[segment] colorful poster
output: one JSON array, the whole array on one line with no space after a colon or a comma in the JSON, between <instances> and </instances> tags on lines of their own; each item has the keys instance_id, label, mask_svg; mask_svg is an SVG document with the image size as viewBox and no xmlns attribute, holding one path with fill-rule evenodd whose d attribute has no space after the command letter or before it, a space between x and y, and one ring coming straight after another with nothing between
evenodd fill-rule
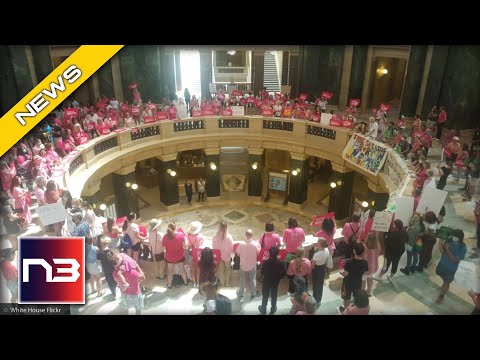
<instances>
[{"instance_id":1,"label":"colorful poster","mask_svg":"<svg viewBox=\"0 0 480 360\"><path fill-rule=\"evenodd\" d=\"M378 211L375 213L374 222L373 220L372 230L375 231L388 232L393 217L393 213L386 211Z\"/></svg>"},{"instance_id":2,"label":"colorful poster","mask_svg":"<svg viewBox=\"0 0 480 360\"><path fill-rule=\"evenodd\" d=\"M287 182L288 178L287 174L278 173L270 172L269 175L269 188L274 190L285 191L287 190Z\"/></svg>"},{"instance_id":3,"label":"colorful poster","mask_svg":"<svg viewBox=\"0 0 480 360\"><path fill-rule=\"evenodd\" d=\"M359 134L355 133L351 138L343 152L342 156L347 161L366 170L376 176L383 166L387 156L387 152L390 148L382 143L372 140Z\"/></svg>"}]
</instances>

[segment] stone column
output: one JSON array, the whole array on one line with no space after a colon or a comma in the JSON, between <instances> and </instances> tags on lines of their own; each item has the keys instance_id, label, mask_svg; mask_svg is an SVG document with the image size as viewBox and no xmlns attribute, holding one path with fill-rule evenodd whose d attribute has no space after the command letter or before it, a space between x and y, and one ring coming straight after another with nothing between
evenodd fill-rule
<instances>
[{"instance_id":1,"label":"stone column","mask_svg":"<svg viewBox=\"0 0 480 360\"><path fill-rule=\"evenodd\" d=\"M362 98L362 90L364 81L366 64L367 56L368 46L364 45L354 45L353 47L351 72L349 86L349 90L348 99Z\"/></svg>"},{"instance_id":2,"label":"stone column","mask_svg":"<svg viewBox=\"0 0 480 360\"><path fill-rule=\"evenodd\" d=\"M136 164L123 168L117 171L112 174L112 182L114 191L117 217L127 216L128 214L133 212L137 214L138 219L140 216L140 210L136 190L132 189L131 185L136 184L135 168Z\"/></svg>"},{"instance_id":3,"label":"stone column","mask_svg":"<svg viewBox=\"0 0 480 360\"><path fill-rule=\"evenodd\" d=\"M429 45L427 51L424 68L422 80L420 90L419 97L416 110L416 114L421 114L423 106L425 95L430 69L432 58L434 46L433 45Z\"/></svg>"},{"instance_id":4,"label":"stone column","mask_svg":"<svg viewBox=\"0 0 480 360\"><path fill-rule=\"evenodd\" d=\"M160 200L169 210L174 209L179 207L179 198L178 179L178 175L172 176L171 173L173 171L177 172L177 167L176 160L177 154L171 154L173 155L159 157L160 161L158 165L159 179Z\"/></svg>"},{"instance_id":5,"label":"stone column","mask_svg":"<svg viewBox=\"0 0 480 360\"><path fill-rule=\"evenodd\" d=\"M290 52L290 67L289 84L291 87L291 98L295 98L298 94L300 85L300 77L302 66L300 56L300 51L295 50Z\"/></svg>"},{"instance_id":6,"label":"stone column","mask_svg":"<svg viewBox=\"0 0 480 360\"><path fill-rule=\"evenodd\" d=\"M122 78L121 74L120 67L119 55L117 54L111 59L112 75L113 85L115 98L119 101L120 101L124 98L122 86Z\"/></svg>"},{"instance_id":7,"label":"stone column","mask_svg":"<svg viewBox=\"0 0 480 360\"><path fill-rule=\"evenodd\" d=\"M307 199L308 187L308 162L303 154L291 154L290 168L290 172L289 179L290 177L288 192L288 201L294 204L298 205L299 210L303 205ZM296 176L292 174L293 171L298 171Z\"/></svg>"},{"instance_id":8,"label":"stone column","mask_svg":"<svg viewBox=\"0 0 480 360\"><path fill-rule=\"evenodd\" d=\"M373 59L373 46L369 45L368 48L366 57L365 74L363 82L363 88L361 93L362 95L360 107L361 109L361 113L365 113L367 110L367 103L369 102L370 96L370 90L369 86L370 80L372 63ZM375 74L372 75L375 76Z\"/></svg>"},{"instance_id":9,"label":"stone column","mask_svg":"<svg viewBox=\"0 0 480 360\"><path fill-rule=\"evenodd\" d=\"M212 65L212 50L204 49L200 49L200 61L201 83L201 87L202 97L209 99L211 99L211 95L209 87L209 84L213 82ZM198 100L200 100L199 94L195 94ZM192 92L191 95L195 95Z\"/></svg>"},{"instance_id":10,"label":"stone column","mask_svg":"<svg viewBox=\"0 0 480 360\"><path fill-rule=\"evenodd\" d=\"M400 113L406 117L410 117L414 116L417 109L422 79L424 71L427 49L427 45L412 45L410 49L410 56L408 60L406 77L403 89Z\"/></svg>"},{"instance_id":11,"label":"stone column","mask_svg":"<svg viewBox=\"0 0 480 360\"><path fill-rule=\"evenodd\" d=\"M331 188L329 200L328 212L335 212L335 218L338 220L344 219L350 217L352 206L352 196L354 172L343 165L332 163L332 174L330 179L330 183L335 183L337 187Z\"/></svg>"},{"instance_id":12,"label":"stone column","mask_svg":"<svg viewBox=\"0 0 480 360\"><path fill-rule=\"evenodd\" d=\"M264 57L265 51L261 50L260 51L254 50L252 56L252 84L254 95L256 95L263 89L264 85Z\"/></svg>"},{"instance_id":13,"label":"stone column","mask_svg":"<svg viewBox=\"0 0 480 360\"><path fill-rule=\"evenodd\" d=\"M248 177L248 193L249 199L256 200L260 200L262 195L263 183L262 177L263 161L263 149L255 150L257 149L249 149ZM253 170L252 165L257 162L257 168Z\"/></svg>"},{"instance_id":14,"label":"stone column","mask_svg":"<svg viewBox=\"0 0 480 360\"><path fill-rule=\"evenodd\" d=\"M205 162L206 170L206 193L209 201L213 199L219 199L220 195L220 188L221 184L220 173L220 155L218 150L206 150ZM212 163L216 164L216 169L212 171L211 164Z\"/></svg>"},{"instance_id":15,"label":"stone column","mask_svg":"<svg viewBox=\"0 0 480 360\"><path fill-rule=\"evenodd\" d=\"M31 47L32 55L34 60L35 72L39 83L40 82L53 71L53 65L50 50L50 45L35 45Z\"/></svg>"},{"instance_id":16,"label":"stone column","mask_svg":"<svg viewBox=\"0 0 480 360\"><path fill-rule=\"evenodd\" d=\"M352 70L353 50L353 45L346 45L345 47L343 63L342 75L341 80L339 102L339 109L344 109L348 104L348 98L350 79Z\"/></svg>"}]
</instances>

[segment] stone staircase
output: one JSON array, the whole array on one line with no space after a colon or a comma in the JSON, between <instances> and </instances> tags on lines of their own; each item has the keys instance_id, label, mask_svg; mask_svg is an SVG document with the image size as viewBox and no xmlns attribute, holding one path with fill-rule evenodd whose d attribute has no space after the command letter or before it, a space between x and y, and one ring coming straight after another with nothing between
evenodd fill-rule
<instances>
[{"instance_id":1,"label":"stone staircase","mask_svg":"<svg viewBox=\"0 0 480 360\"><path fill-rule=\"evenodd\" d=\"M271 52L267 51L264 57L264 87L266 87L269 92L280 92L280 83L278 73L277 65L275 57Z\"/></svg>"}]
</instances>

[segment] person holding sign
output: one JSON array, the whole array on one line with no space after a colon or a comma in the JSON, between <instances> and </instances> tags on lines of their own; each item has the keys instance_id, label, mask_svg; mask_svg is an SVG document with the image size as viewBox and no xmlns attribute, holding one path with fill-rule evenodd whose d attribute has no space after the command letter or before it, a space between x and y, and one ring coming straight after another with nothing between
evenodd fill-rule
<instances>
[{"instance_id":1,"label":"person holding sign","mask_svg":"<svg viewBox=\"0 0 480 360\"><path fill-rule=\"evenodd\" d=\"M440 261L437 266L436 271L437 275L442 278L443 282L441 289L441 292L436 301L437 304L442 304L445 296L449 289L450 284L454 279L456 271L458 270L459 262L464 259L467 251L467 248L464 242L464 234L462 230L455 230L453 236L449 237L446 242L439 245L439 249L442 254Z\"/></svg>"},{"instance_id":2,"label":"person holding sign","mask_svg":"<svg viewBox=\"0 0 480 360\"><path fill-rule=\"evenodd\" d=\"M391 271L389 275L387 275L387 279L390 283L392 278L397 271L399 261L405 250L405 246L409 240L407 232L403 228L403 222L397 218L394 223L395 227L394 231L390 231L387 235L384 242L385 246L385 258L386 262L376 280L381 281L383 276L388 270L391 264L392 266Z\"/></svg>"}]
</instances>

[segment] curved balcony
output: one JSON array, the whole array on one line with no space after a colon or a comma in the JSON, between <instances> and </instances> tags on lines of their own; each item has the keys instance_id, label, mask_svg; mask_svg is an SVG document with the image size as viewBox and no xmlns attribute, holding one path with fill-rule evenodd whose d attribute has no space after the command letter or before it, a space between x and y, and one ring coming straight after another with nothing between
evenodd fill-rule
<instances>
[{"instance_id":1,"label":"curved balcony","mask_svg":"<svg viewBox=\"0 0 480 360\"><path fill-rule=\"evenodd\" d=\"M303 120L268 118L260 116L225 117L212 116L214 117L194 118L173 121L167 120L139 126L135 129L121 129L108 135L96 138L84 145L77 147L78 151L69 155L64 161L63 169L55 171L53 177L60 184L70 189L73 197L80 197L84 189L107 174L132 165L139 161L154 157L171 160L175 159L179 151L203 148L206 153L217 154L222 146L240 146L256 152L266 149L289 150L293 157L299 158L313 156L330 160L334 169L350 168L364 175L372 186L391 189L397 182L391 180L387 173L377 177L359 167L344 161L342 157L342 152L353 133L353 130L337 127L333 127Z\"/></svg>"}]
</instances>

